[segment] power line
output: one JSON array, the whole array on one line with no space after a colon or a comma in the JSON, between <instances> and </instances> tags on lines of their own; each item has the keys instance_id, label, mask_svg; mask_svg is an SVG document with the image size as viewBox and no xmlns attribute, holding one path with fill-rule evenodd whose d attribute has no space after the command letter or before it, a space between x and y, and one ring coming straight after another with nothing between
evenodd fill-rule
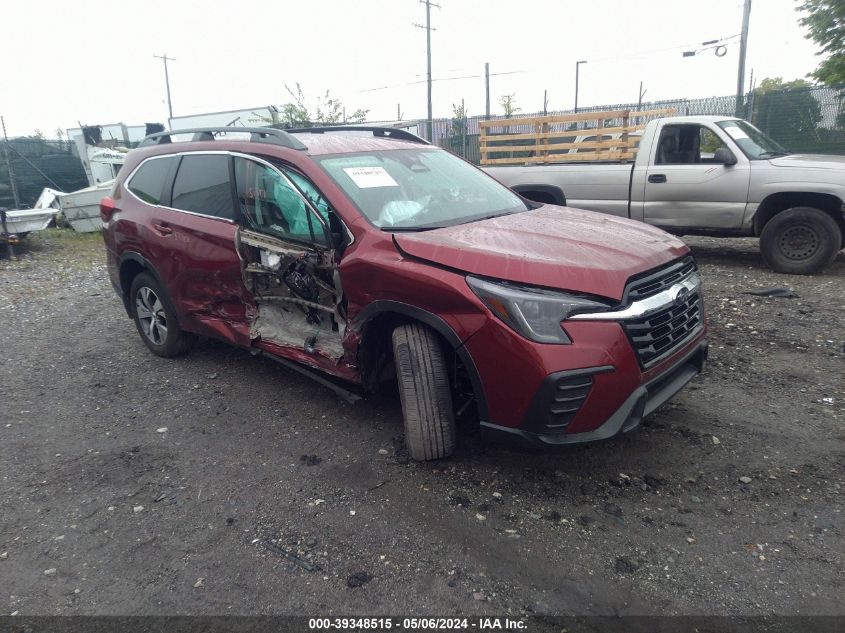
<instances>
[{"instance_id":1,"label":"power line","mask_svg":"<svg viewBox=\"0 0 845 633\"><path fill-rule=\"evenodd\" d=\"M413 85L417 85L423 83L427 83L428 80L421 80L419 81L409 82L405 83L388 85L359 90L360 93L367 92L371 92ZM472 74L470 75L466 75L437 78L432 78L432 82L450 81L477 78L485 76L481 74ZM514 71L510 71L488 74L491 76L510 75L531 72L530 70L516 70Z\"/></svg>"}]
</instances>

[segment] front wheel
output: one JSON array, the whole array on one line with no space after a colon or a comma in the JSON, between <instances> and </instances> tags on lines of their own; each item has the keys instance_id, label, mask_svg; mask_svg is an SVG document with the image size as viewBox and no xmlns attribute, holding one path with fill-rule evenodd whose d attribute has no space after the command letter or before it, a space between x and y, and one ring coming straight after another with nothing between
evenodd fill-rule
<instances>
[{"instance_id":1,"label":"front wheel","mask_svg":"<svg viewBox=\"0 0 845 633\"><path fill-rule=\"evenodd\" d=\"M433 460L448 457L454 450L456 433L448 367L441 342L433 331L421 324L409 324L395 328L392 336L393 350L404 420L406 444L411 457L416 460Z\"/></svg>"},{"instance_id":2,"label":"front wheel","mask_svg":"<svg viewBox=\"0 0 845 633\"><path fill-rule=\"evenodd\" d=\"M173 357L188 351L191 341L191 336L180 329L174 310L157 280L149 273L139 273L134 279L130 291L130 304L134 321L144 343L155 354L164 357Z\"/></svg>"},{"instance_id":3,"label":"front wheel","mask_svg":"<svg viewBox=\"0 0 845 633\"><path fill-rule=\"evenodd\" d=\"M818 209L810 207L796 207L784 211L776 215L764 226L760 239L761 254L766 262L774 271L789 274L810 274L822 269L832 262L842 246L842 234L836 221L828 214Z\"/></svg>"}]
</instances>

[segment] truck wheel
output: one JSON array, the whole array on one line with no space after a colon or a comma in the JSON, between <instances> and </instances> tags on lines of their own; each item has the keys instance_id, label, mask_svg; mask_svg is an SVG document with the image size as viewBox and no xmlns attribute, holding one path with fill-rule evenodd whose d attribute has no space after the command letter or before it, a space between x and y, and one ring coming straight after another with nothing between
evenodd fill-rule
<instances>
[{"instance_id":1,"label":"truck wheel","mask_svg":"<svg viewBox=\"0 0 845 633\"><path fill-rule=\"evenodd\" d=\"M421 324L410 324L397 327L393 332L392 338L393 350L404 420L406 444L411 457L416 460L433 460L447 457L453 452L455 444L455 425L449 377L445 355L440 342L433 331Z\"/></svg>"},{"instance_id":2,"label":"truck wheel","mask_svg":"<svg viewBox=\"0 0 845 633\"><path fill-rule=\"evenodd\" d=\"M193 339L191 335L182 331L179 327L174 309L157 281L151 274L145 272L137 275L133 280L130 291L130 306L135 324L144 343L154 354L164 357L172 357L187 352Z\"/></svg>"},{"instance_id":3,"label":"truck wheel","mask_svg":"<svg viewBox=\"0 0 845 633\"><path fill-rule=\"evenodd\" d=\"M790 274L810 274L823 268L833 261L842 245L842 234L835 220L828 214L818 209L810 207L794 207L775 215L763 228L760 239L761 254L766 262L774 271Z\"/></svg>"}]
</instances>

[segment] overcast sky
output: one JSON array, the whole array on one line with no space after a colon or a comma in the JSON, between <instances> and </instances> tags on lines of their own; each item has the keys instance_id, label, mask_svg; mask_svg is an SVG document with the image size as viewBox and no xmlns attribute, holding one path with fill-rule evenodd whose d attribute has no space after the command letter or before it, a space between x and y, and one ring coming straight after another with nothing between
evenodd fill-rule
<instances>
[{"instance_id":1,"label":"overcast sky","mask_svg":"<svg viewBox=\"0 0 845 633\"><path fill-rule=\"evenodd\" d=\"M396 118L398 103L405 119L426 116L426 90L425 81L425 31L413 26L424 21L424 6L417 0L285 0L104 2L100 0L33 0L4 3L2 11L4 50L0 63L0 108L10 135L32 134L36 127L52 138L56 129L84 124L166 122L167 113L162 62L152 55L168 53L174 116L283 103L289 99L284 86L300 82L309 98L328 89L345 103L348 111L369 107L371 120ZM579 104L585 106L635 101L641 79L647 91L645 100L734 94L736 87L738 37L728 42L726 54L719 59L712 50L684 59L680 53L706 41L739 35L743 0L521 0L512 3L489 0L436 0L442 8L432 10L433 76L437 79L478 75L434 82L434 116L451 116L452 104L465 99L468 114L484 114L484 62L490 62L492 111L500 113L499 96L512 93L523 112L542 110L544 89L548 90L549 110L573 107L575 61L582 60ZM757 77L801 78L817 66L816 46L804 38L793 0L753 0L747 69Z\"/></svg>"}]
</instances>

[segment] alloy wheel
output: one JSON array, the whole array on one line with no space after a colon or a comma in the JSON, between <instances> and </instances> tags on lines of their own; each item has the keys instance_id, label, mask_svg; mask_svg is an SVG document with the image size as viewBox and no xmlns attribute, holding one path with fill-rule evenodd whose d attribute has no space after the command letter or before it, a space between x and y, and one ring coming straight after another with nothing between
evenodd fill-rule
<instances>
[{"instance_id":1,"label":"alloy wheel","mask_svg":"<svg viewBox=\"0 0 845 633\"><path fill-rule=\"evenodd\" d=\"M138 289L136 296L136 314L144 335L155 345L163 345L167 337L167 320L163 303L151 288L143 286Z\"/></svg>"}]
</instances>

